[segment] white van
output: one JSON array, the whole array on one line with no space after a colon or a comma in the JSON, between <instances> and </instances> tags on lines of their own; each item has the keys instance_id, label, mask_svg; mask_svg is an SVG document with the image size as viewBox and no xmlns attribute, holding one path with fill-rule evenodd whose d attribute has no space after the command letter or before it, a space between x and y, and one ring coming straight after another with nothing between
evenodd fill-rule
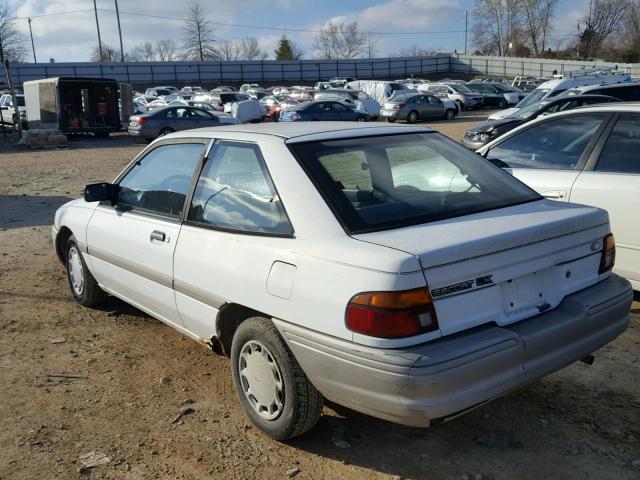
<instances>
[{"instance_id":1,"label":"white van","mask_svg":"<svg viewBox=\"0 0 640 480\"><path fill-rule=\"evenodd\" d=\"M513 108L502 110L493 114L488 117L489 121L504 118L512 114L519 109L527 106L545 98L554 97L563 93L567 90L576 87L595 84L607 84L631 82L631 75L609 74L600 73L609 71L600 69L587 69L564 73L563 78L554 78L543 83L536 88Z\"/></svg>"}]
</instances>

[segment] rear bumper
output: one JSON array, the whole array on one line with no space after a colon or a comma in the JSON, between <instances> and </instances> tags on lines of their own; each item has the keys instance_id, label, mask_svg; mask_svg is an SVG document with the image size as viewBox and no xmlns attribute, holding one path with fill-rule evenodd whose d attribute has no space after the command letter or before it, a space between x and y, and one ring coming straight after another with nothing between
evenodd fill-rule
<instances>
[{"instance_id":1,"label":"rear bumper","mask_svg":"<svg viewBox=\"0 0 640 480\"><path fill-rule=\"evenodd\" d=\"M376 417L407 425L427 427L433 419L448 417L503 395L581 359L613 340L628 328L628 314L633 295L629 282L613 274L602 282L567 297L554 310L506 327L488 325L405 349L377 349L330 337L278 320L274 322L310 380L323 395L334 402Z\"/></svg>"}]
</instances>

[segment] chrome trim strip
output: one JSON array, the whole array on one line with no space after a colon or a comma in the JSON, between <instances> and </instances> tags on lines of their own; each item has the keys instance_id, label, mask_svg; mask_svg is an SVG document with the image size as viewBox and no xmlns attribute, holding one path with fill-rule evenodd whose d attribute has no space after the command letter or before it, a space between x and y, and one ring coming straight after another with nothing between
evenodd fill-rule
<instances>
[{"instance_id":1,"label":"chrome trim strip","mask_svg":"<svg viewBox=\"0 0 640 480\"><path fill-rule=\"evenodd\" d=\"M174 287L175 291L216 309L219 309L228 302L224 299L214 294L199 288L189 283L174 278Z\"/></svg>"},{"instance_id":2,"label":"chrome trim strip","mask_svg":"<svg viewBox=\"0 0 640 480\"><path fill-rule=\"evenodd\" d=\"M167 288L172 289L173 287L173 281L172 277L139 264L132 262L121 257L97 248L91 247L89 255L123 269L129 272L155 282Z\"/></svg>"},{"instance_id":3,"label":"chrome trim strip","mask_svg":"<svg viewBox=\"0 0 640 480\"><path fill-rule=\"evenodd\" d=\"M82 253L87 254L88 254L88 246L86 243L78 241L76 241L78 247Z\"/></svg>"}]
</instances>

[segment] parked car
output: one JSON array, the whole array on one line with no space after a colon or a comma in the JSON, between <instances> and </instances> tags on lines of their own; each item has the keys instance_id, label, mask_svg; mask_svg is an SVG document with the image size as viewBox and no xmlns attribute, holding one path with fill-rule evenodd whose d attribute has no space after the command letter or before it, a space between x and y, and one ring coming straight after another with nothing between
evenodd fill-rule
<instances>
[{"instance_id":1,"label":"parked car","mask_svg":"<svg viewBox=\"0 0 640 480\"><path fill-rule=\"evenodd\" d=\"M404 120L409 123L413 123L424 119L443 118L449 120L453 119L457 113L452 106L446 104L440 99L433 95L429 95L415 92L391 98L388 102L384 104L379 114L389 122L394 122L397 120Z\"/></svg>"},{"instance_id":2,"label":"parked car","mask_svg":"<svg viewBox=\"0 0 640 480\"><path fill-rule=\"evenodd\" d=\"M279 121L284 122L311 121L317 121L321 120L328 121L369 121L370 117L367 112L357 110L353 107L338 101L322 100L324 101L312 101L299 104L280 111Z\"/></svg>"},{"instance_id":3,"label":"parked car","mask_svg":"<svg viewBox=\"0 0 640 480\"><path fill-rule=\"evenodd\" d=\"M160 108L142 115L135 115L129 118L128 135L133 136L140 137L146 140L150 141L156 138L178 131L211 126L216 126L222 123L218 117L211 114L203 109L187 106L173 106L169 107Z\"/></svg>"},{"instance_id":4,"label":"parked car","mask_svg":"<svg viewBox=\"0 0 640 480\"><path fill-rule=\"evenodd\" d=\"M547 198L596 206L608 210L616 242L616 272L630 280L634 289L640 291L640 230L637 225L638 213L640 209L640 107L633 104L614 103L590 106L548 116L523 125L481 148L478 152L505 169Z\"/></svg>"},{"instance_id":5,"label":"parked car","mask_svg":"<svg viewBox=\"0 0 640 480\"><path fill-rule=\"evenodd\" d=\"M10 124L12 125L16 123L16 116L12 98L10 94L3 94L0 98L0 122L6 124ZM23 128L27 128L26 105L24 94L16 94L16 99L18 106L18 112Z\"/></svg>"},{"instance_id":6,"label":"parked car","mask_svg":"<svg viewBox=\"0 0 640 480\"><path fill-rule=\"evenodd\" d=\"M506 108L509 104L503 92L497 88L496 84L481 82L476 82L467 84L468 88L474 92L476 92L482 96L483 100L483 105L486 106L496 107L501 109Z\"/></svg>"},{"instance_id":7,"label":"parked car","mask_svg":"<svg viewBox=\"0 0 640 480\"><path fill-rule=\"evenodd\" d=\"M466 132L462 140L462 144L468 148L476 150L505 133L514 129L523 124L542 116L564 111L579 107L601 103L618 102L615 98L602 95L582 95L578 97L562 95L561 96L539 101L517 111L510 116L497 120L490 120L472 127Z\"/></svg>"},{"instance_id":8,"label":"parked car","mask_svg":"<svg viewBox=\"0 0 640 480\"><path fill-rule=\"evenodd\" d=\"M165 88L157 87L155 88L147 88L145 92L145 96L150 96L158 98L164 98L165 96L170 95L177 92L178 91L169 89Z\"/></svg>"},{"instance_id":9,"label":"parked car","mask_svg":"<svg viewBox=\"0 0 640 480\"><path fill-rule=\"evenodd\" d=\"M230 86L219 86L209 91L212 93L217 93L234 92L236 91L235 88L234 88Z\"/></svg>"},{"instance_id":10,"label":"parked car","mask_svg":"<svg viewBox=\"0 0 640 480\"><path fill-rule=\"evenodd\" d=\"M380 113L380 104L374 99L364 92L351 89L326 89L315 92L313 96L314 100L337 100L352 106L357 109L366 111L373 120L377 119Z\"/></svg>"},{"instance_id":11,"label":"parked car","mask_svg":"<svg viewBox=\"0 0 640 480\"><path fill-rule=\"evenodd\" d=\"M218 118L221 125L235 125L240 123L238 119L227 113L216 110L211 104L207 103L202 103L189 101L187 105L194 107L204 110L210 114Z\"/></svg>"},{"instance_id":12,"label":"parked car","mask_svg":"<svg viewBox=\"0 0 640 480\"><path fill-rule=\"evenodd\" d=\"M427 83L418 86L418 91L436 96L442 99L448 99L453 101L458 105L459 110L477 108L481 108L484 104L484 100L483 95L472 90L464 84L458 83Z\"/></svg>"},{"instance_id":13,"label":"parked car","mask_svg":"<svg viewBox=\"0 0 640 480\"><path fill-rule=\"evenodd\" d=\"M527 76L515 76L511 83L512 86L519 88L524 91L529 92L533 90L543 83L549 79Z\"/></svg>"},{"instance_id":14,"label":"parked car","mask_svg":"<svg viewBox=\"0 0 640 480\"><path fill-rule=\"evenodd\" d=\"M566 91L573 88L585 85L626 83L631 81L631 77L627 75L611 74L605 71L604 73L596 69L590 70L580 70L573 72L567 72L566 76L560 76L547 81L541 84L533 90L521 101L514 107L493 114L488 117L489 121L506 117L518 110L545 98L551 98L562 94Z\"/></svg>"},{"instance_id":15,"label":"parked car","mask_svg":"<svg viewBox=\"0 0 640 480\"><path fill-rule=\"evenodd\" d=\"M589 356L627 329L632 293L629 282L611 273L614 253L606 211L597 208L546 200L510 175L436 132L422 127L307 122L294 125L274 123L195 130L164 136L137 155L113 182L85 186L84 196L57 209L52 228L53 246L66 268L72 298L85 307L97 305L111 293L230 359L230 369L240 402L254 426L276 439L288 439L311 429L320 417L324 398L355 410L398 423L426 428L435 419L452 417ZM517 416L518 402L510 402L511 416Z\"/></svg>"},{"instance_id":16,"label":"parked car","mask_svg":"<svg viewBox=\"0 0 640 480\"><path fill-rule=\"evenodd\" d=\"M246 83L248 84L244 84L239 88L239 92L245 93L246 91L251 90L260 90L264 89L258 84L254 83Z\"/></svg>"},{"instance_id":17,"label":"parked car","mask_svg":"<svg viewBox=\"0 0 640 480\"><path fill-rule=\"evenodd\" d=\"M572 88L566 91L563 95L580 95L582 96L586 94L599 95L605 95L613 97L625 102L640 101L640 83L636 82L631 82L629 83L596 85L588 85Z\"/></svg>"}]
</instances>

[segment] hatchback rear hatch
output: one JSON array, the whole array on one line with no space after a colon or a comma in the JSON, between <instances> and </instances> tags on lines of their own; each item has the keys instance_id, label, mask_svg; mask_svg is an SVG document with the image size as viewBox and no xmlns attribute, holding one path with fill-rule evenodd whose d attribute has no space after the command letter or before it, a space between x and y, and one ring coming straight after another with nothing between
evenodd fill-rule
<instances>
[{"instance_id":1,"label":"hatchback rear hatch","mask_svg":"<svg viewBox=\"0 0 640 480\"><path fill-rule=\"evenodd\" d=\"M489 322L505 325L533 316L557 306L565 296L596 283L600 277L598 273L604 238L608 232L608 217L606 211L586 206L542 200L510 207L431 223L365 234L355 235L356 239L403 251L418 257L429 289L433 298L441 333L445 335Z\"/></svg>"}]
</instances>

